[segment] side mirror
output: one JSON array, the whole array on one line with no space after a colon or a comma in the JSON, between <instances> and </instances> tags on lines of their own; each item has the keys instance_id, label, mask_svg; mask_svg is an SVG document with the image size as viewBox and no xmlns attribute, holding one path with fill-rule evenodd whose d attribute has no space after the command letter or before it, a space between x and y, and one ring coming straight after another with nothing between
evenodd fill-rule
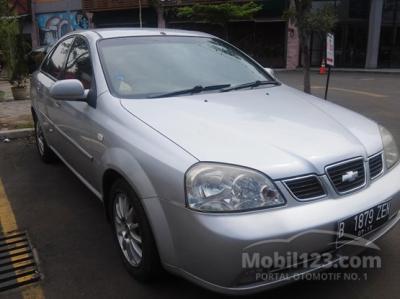
<instances>
[{"instance_id":1,"label":"side mirror","mask_svg":"<svg viewBox=\"0 0 400 299\"><path fill-rule=\"evenodd\" d=\"M73 79L64 79L66 80L61 80L54 83L50 90L50 96L57 100L72 101L85 101L87 97L89 91L84 89L83 85L79 80Z\"/></svg>"},{"instance_id":2,"label":"side mirror","mask_svg":"<svg viewBox=\"0 0 400 299\"><path fill-rule=\"evenodd\" d=\"M275 79L277 79L275 72L272 68L264 68L264 69L269 75Z\"/></svg>"}]
</instances>

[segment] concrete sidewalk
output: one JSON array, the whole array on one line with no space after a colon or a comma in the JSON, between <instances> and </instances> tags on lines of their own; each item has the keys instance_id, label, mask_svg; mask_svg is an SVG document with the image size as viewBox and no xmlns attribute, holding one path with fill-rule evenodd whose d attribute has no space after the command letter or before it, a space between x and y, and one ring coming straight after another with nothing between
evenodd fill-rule
<instances>
[{"instance_id":1,"label":"concrete sidewalk","mask_svg":"<svg viewBox=\"0 0 400 299\"><path fill-rule=\"evenodd\" d=\"M0 78L0 102L7 101L12 101L14 100L11 89L12 86L11 85L8 81L3 78ZM27 94L27 99L29 98L30 88L30 82L28 77L26 85L27 87L27 89L26 96Z\"/></svg>"},{"instance_id":2,"label":"concrete sidewalk","mask_svg":"<svg viewBox=\"0 0 400 299\"><path fill-rule=\"evenodd\" d=\"M30 106L31 106L29 98L25 100L19 101L14 101L13 96L11 90L11 86L9 82L4 80L0 80L0 131L4 133L6 131L18 129L33 128L33 123L31 115ZM29 81L27 94L29 95Z\"/></svg>"},{"instance_id":3,"label":"concrete sidewalk","mask_svg":"<svg viewBox=\"0 0 400 299\"><path fill-rule=\"evenodd\" d=\"M22 101L6 101L0 102L0 131L27 128L33 127L33 123L30 110L31 104L30 100L26 100Z\"/></svg>"},{"instance_id":4,"label":"concrete sidewalk","mask_svg":"<svg viewBox=\"0 0 400 299\"><path fill-rule=\"evenodd\" d=\"M5 101L9 101L13 100L13 96L11 90L11 86L9 82L4 80L0 80L0 102Z\"/></svg>"}]
</instances>

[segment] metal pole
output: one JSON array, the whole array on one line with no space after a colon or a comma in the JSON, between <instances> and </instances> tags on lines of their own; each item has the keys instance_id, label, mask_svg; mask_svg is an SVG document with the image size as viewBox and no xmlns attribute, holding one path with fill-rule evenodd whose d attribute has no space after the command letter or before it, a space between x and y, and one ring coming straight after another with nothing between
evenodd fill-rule
<instances>
[{"instance_id":1,"label":"metal pole","mask_svg":"<svg viewBox=\"0 0 400 299\"><path fill-rule=\"evenodd\" d=\"M324 99L327 100L328 91L330 79L331 70L331 66L329 64L328 67L328 73L326 85L325 94Z\"/></svg>"}]
</instances>

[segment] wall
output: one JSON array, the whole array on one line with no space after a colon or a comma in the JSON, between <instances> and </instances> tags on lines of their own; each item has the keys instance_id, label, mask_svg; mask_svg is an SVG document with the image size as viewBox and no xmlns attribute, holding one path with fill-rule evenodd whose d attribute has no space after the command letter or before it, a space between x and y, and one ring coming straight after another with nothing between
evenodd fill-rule
<instances>
[{"instance_id":1,"label":"wall","mask_svg":"<svg viewBox=\"0 0 400 299\"><path fill-rule=\"evenodd\" d=\"M36 14L44 13L57 12L68 11L81 10L82 8L81 0L33 0L35 6L35 10Z\"/></svg>"},{"instance_id":2,"label":"wall","mask_svg":"<svg viewBox=\"0 0 400 299\"><path fill-rule=\"evenodd\" d=\"M46 45L51 45L57 41L61 37L67 33L71 31L82 29L87 29L89 26L89 22L87 16L80 11L68 11L66 12L61 12L40 14L36 14L36 23L38 28L39 36L39 42L41 46Z\"/></svg>"}]
</instances>

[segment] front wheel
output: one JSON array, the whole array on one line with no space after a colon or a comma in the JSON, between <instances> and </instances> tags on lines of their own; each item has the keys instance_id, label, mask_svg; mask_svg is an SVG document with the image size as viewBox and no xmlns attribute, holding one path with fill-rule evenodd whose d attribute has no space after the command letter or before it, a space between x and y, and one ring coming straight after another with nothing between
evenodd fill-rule
<instances>
[{"instance_id":1,"label":"front wheel","mask_svg":"<svg viewBox=\"0 0 400 299\"><path fill-rule=\"evenodd\" d=\"M115 238L119 246L120 252L125 265L130 274L135 278L142 281L148 281L158 276L161 270L161 266L158 253L152 232L144 210L139 200L136 196L132 189L126 181L120 179L115 182L111 189L110 196L112 221Z\"/></svg>"}]
</instances>

